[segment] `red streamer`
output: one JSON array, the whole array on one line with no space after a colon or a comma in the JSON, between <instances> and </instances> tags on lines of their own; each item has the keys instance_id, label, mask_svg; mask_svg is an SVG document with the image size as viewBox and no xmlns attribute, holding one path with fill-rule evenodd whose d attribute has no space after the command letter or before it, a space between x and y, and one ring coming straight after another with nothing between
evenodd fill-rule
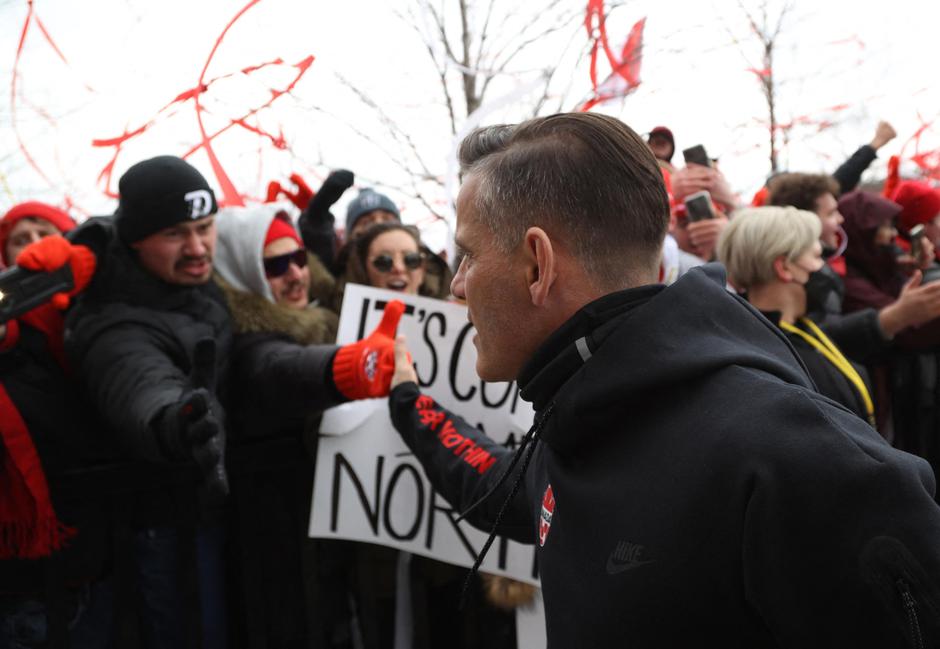
<instances>
[{"instance_id":1,"label":"red streamer","mask_svg":"<svg viewBox=\"0 0 940 649\"><path fill-rule=\"evenodd\" d=\"M269 88L270 97L266 102L249 110L240 116L229 120L227 124L211 133L207 131L203 114L208 112L202 102L203 97L217 81L232 77L238 74L249 75L269 67L286 65L281 57L269 61L244 67L237 72L224 74L207 80L206 76L209 66L230 29L244 14L262 0L249 0L226 25L216 40L201 70L196 84L180 93L164 106L146 123L132 130L125 129L124 133L116 137L92 140L92 145L98 147L114 147L114 153L99 175L98 180L107 196L117 197L111 188L114 168L123 146L127 141L141 135L157 122L171 108L192 101L200 135L200 141L188 149L181 157L187 158L200 149L204 149L222 194L218 202L222 205L244 205L244 195L237 190L215 152L212 142L235 126L269 141L276 148L282 150L287 149L286 139L281 131L274 135L255 124L250 124L248 120L273 104L277 99L291 92L316 59L311 55L292 65L296 70L295 76L285 88Z\"/></svg>"},{"instance_id":2,"label":"red streamer","mask_svg":"<svg viewBox=\"0 0 940 649\"><path fill-rule=\"evenodd\" d=\"M43 170L28 147L25 139L19 129L18 114L18 103L22 103L38 114L55 129L57 123L48 112L28 101L25 97L19 96L18 85L20 78L20 65L26 41L31 28L35 24L44 40L65 66L71 67L68 60L45 26L35 9L33 0L27 0L28 11L21 32L14 59L11 84L10 101L11 125L20 151L31 168L52 188L58 188L57 184L52 181L50 175ZM82 83L88 91L94 92L93 88L86 83ZM68 204L72 204L72 199L66 195L65 200Z\"/></svg>"},{"instance_id":3,"label":"red streamer","mask_svg":"<svg viewBox=\"0 0 940 649\"><path fill-rule=\"evenodd\" d=\"M640 83L640 72L642 60L642 40L645 18L641 19L634 24L618 57L614 53L610 47L606 27L606 19L603 0L588 0L584 25L592 42L591 49L589 73L592 86L592 96L576 110L586 112L596 105L613 99L625 97L637 89ZM603 51L612 72L602 82L598 84L597 67L599 49Z\"/></svg>"},{"instance_id":4,"label":"red streamer","mask_svg":"<svg viewBox=\"0 0 940 649\"><path fill-rule=\"evenodd\" d=\"M914 148L914 152L909 158L918 168L923 178L940 183L940 148L931 150L921 151L921 141L924 134L933 128L934 120L927 121L918 112L919 127L903 146L899 155L903 159L905 150L912 144Z\"/></svg>"}]
</instances>

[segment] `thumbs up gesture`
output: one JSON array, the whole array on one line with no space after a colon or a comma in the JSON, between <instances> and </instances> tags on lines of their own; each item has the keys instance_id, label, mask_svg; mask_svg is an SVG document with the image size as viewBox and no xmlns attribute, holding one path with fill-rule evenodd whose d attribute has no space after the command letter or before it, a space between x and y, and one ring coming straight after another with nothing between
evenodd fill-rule
<instances>
[{"instance_id":1,"label":"thumbs up gesture","mask_svg":"<svg viewBox=\"0 0 940 649\"><path fill-rule=\"evenodd\" d=\"M368 337L356 343L341 347L334 357L332 370L334 383L339 391L349 399L360 399L386 396L389 392L389 385L395 369L395 337L398 324L405 308L404 302L393 300L387 304L380 324Z\"/></svg>"}]
</instances>

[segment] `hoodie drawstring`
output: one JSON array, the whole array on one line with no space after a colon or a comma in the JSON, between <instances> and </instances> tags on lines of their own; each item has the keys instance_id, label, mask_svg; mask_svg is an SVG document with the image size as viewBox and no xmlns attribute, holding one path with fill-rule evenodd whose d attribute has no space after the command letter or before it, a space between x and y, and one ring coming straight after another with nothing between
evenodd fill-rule
<instances>
[{"instance_id":1,"label":"hoodie drawstring","mask_svg":"<svg viewBox=\"0 0 940 649\"><path fill-rule=\"evenodd\" d=\"M461 593L459 608L463 609L465 604L469 586L473 577L477 572L494 541L506 509L517 493L538 443L541 430L551 414L555 403L550 403L543 415L529 430L523 438L507 469L500 477L494 486L486 492L483 496L461 513L457 521L462 520L492 494L503 484L525 453L521 468L506 499L502 503L498 511L486 542L477 557L464 582Z\"/></svg>"}]
</instances>

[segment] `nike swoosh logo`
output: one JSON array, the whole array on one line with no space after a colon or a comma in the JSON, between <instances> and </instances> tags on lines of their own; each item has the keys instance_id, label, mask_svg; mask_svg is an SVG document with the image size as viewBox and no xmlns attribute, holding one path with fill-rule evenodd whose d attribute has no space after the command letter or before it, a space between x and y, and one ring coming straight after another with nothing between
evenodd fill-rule
<instances>
[{"instance_id":1,"label":"nike swoosh logo","mask_svg":"<svg viewBox=\"0 0 940 649\"><path fill-rule=\"evenodd\" d=\"M624 571L654 562L656 560L648 560L638 561L636 560L620 561L611 556L612 557L608 557L606 569L608 574L613 575L618 574Z\"/></svg>"}]
</instances>

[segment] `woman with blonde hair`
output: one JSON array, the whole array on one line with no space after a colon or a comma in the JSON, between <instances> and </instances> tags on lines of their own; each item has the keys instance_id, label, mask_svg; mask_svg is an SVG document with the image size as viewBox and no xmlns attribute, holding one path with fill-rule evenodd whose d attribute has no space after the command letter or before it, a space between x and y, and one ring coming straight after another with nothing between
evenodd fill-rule
<instances>
[{"instance_id":1,"label":"woman with blonde hair","mask_svg":"<svg viewBox=\"0 0 940 649\"><path fill-rule=\"evenodd\" d=\"M739 211L725 229L718 245L718 258L726 266L731 284L746 294L749 302L782 330L803 361L819 392L844 406L874 426L874 407L865 369L851 362L819 326L807 316L806 286L813 274L819 272L823 265L819 219L814 213L790 207L759 207Z\"/></svg>"}]
</instances>

